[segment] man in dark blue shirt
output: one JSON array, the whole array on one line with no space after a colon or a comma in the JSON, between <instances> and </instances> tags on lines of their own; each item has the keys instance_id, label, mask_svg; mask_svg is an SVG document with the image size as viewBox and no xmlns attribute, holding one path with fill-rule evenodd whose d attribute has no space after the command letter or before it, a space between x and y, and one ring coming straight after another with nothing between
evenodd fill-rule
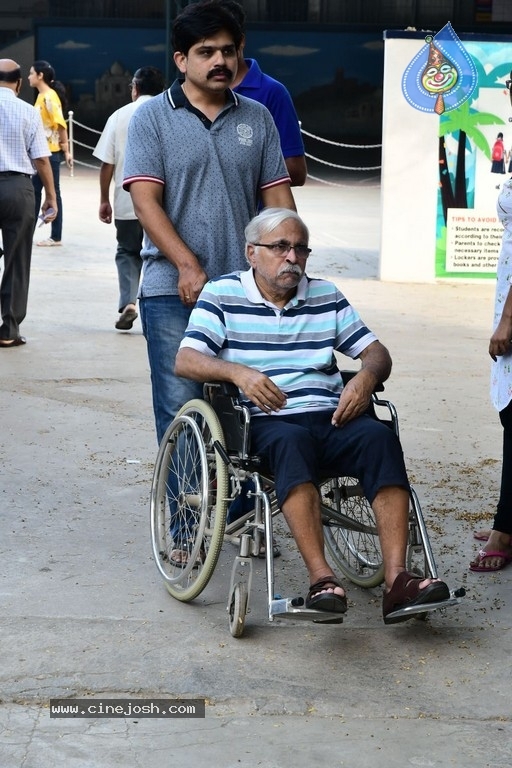
<instances>
[{"instance_id":1,"label":"man in dark blue shirt","mask_svg":"<svg viewBox=\"0 0 512 768\"><path fill-rule=\"evenodd\" d=\"M245 33L241 45L238 51L238 71L231 87L235 92L257 101L264 105L271 113L277 128L280 138L281 148L290 178L292 186L301 186L305 183L307 176L307 169L303 142L299 122L293 102L289 92L282 83L262 72L256 60L244 58ZM245 27L245 12L236 0L211 0L222 6L234 16L244 33Z\"/></svg>"}]
</instances>

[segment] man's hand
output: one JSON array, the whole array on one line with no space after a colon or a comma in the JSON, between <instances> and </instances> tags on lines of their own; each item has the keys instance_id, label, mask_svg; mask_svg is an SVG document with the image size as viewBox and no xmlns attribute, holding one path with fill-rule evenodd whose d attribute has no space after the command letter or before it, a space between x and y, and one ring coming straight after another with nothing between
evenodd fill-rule
<instances>
[{"instance_id":1,"label":"man's hand","mask_svg":"<svg viewBox=\"0 0 512 768\"><path fill-rule=\"evenodd\" d=\"M112 208L110 202L106 202L100 203L99 210L99 219L103 222L109 224L112 222Z\"/></svg>"},{"instance_id":2,"label":"man's hand","mask_svg":"<svg viewBox=\"0 0 512 768\"><path fill-rule=\"evenodd\" d=\"M336 409L333 415L331 422L335 427L339 427L365 412L369 404L375 384L375 380L373 376L367 376L362 369L344 386Z\"/></svg>"},{"instance_id":3,"label":"man's hand","mask_svg":"<svg viewBox=\"0 0 512 768\"><path fill-rule=\"evenodd\" d=\"M196 302L200 292L205 284L208 280L208 276L197 261L179 268L178 289L181 301L187 306L193 306Z\"/></svg>"},{"instance_id":4,"label":"man's hand","mask_svg":"<svg viewBox=\"0 0 512 768\"><path fill-rule=\"evenodd\" d=\"M41 211L43 215L45 223L49 223L56 219L58 211L56 197L46 195L43 203L41 207ZM47 214L51 209L51 213Z\"/></svg>"},{"instance_id":5,"label":"man's hand","mask_svg":"<svg viewBox=\"0 0 512 768\"><path fill-rule=\"evenodd\" d=\"M193 307L202 288L209 278L202 268L197 257L181 238L165 212L163 199L164 187L161 183L142 181L135 181L130 186L130 192L134 206L135 213L146 234L155 246L170 262L178 271L178 290L181 301L188 307Z\"/></svg>"},{"instance_id":6,"label":"man's hand","mask_svg":"<svg viewBox=\"0 0 512 768\"><path fill-rule=\"evenodd\" d=\"M251 401L266 414L279 411L286 403L286 396L272 381L269 377L257 370L242 364L229 362L216 357L210 356L188 347L184 347L179 350L176 357L175 368L176 375L202 382L209 381L226 381L236 385Z\"/></svg>"},{"instance_id":7,"label":"man's hand","mask_svg":"<svg viewBox=\"0 0 512 768\"><path fill-rule=\"evenodd\" d=\"M265 413L278 412L285 406L287 398L285 394L273 383L271 379L264 374L254 369L244 366L238 366L234 382L253 403Z\"/></svg>"},{"instance_id":8,"label":"man's hand","mask_svg":"<svg viewBox=\"0 0 512 768\"><path fill-rule=\"evenodd\" d=\"M359 354L362 364L361 369L347 384L343 389L336 409L332 418L333 426L338 427L364 413L369 404L372 393L377 385L387 379L390 373L392 364L388 349L378 341L374 341Z\"/></svg>"}]
</instances>

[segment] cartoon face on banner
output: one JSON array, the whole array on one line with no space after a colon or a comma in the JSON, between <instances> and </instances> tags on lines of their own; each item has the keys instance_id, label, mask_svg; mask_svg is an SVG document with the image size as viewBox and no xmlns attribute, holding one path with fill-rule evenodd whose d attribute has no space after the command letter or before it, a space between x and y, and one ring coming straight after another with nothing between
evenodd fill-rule
<instances>
[{"instance_id":1,"label":"cartoon face on banner","mask_svg":"<svg viewBox=\"0 0 512 768\"><path fill-rule=\"evenodd\" d=\"M443 95L448 93L456 86L458 79L458 73L456 67L447 59L443 55L435 46L430 35L426 40L430 46L428 62L423 72L421 83L424 89L428 92L436 95L436 99L434 110L437 114L442 114L445 110L444 100Z\"/></svg>"},{"instance_id":2,"label":"cartoon face on banner","mask_svg":"<svg viewBox=\"0 0 512 768\"><path fill-rule=\"evenodd\" d=\"M402 91L409 104L420 111L439 114L455 109L469 98L477 86L477 73L474 63L449 23L433 37L429 35L425 39L426 43L405 70L402 81Z\"/></svg>"}]
</instances>

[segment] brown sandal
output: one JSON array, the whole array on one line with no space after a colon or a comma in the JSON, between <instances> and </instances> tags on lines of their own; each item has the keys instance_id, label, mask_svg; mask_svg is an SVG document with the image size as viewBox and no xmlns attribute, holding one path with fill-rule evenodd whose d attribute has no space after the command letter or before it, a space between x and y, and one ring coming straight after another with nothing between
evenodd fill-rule
<instances>
[{"instance_id":1,"label":"brown sandal","mask_svg":"<svg viewBox=\"0 0 512 768\"><path fill-rule=\"evenodd\" d=\"M441 581L435 581L420 590L419 584L426 578L403 570L396 578L390 591L383 595L383 616L385 624L391 624L405 621L421 613L421 605L438 602L449 599L450 593L447 584ZM417 610L395 618L389 615L403 608L419 606Z\"/></svg>"},{"instance_id":2,"label":"brown sandal","mask_svg":"<svg viewBox=\"0 0 512 768\"><path fill-rule=\"evenodd\" d=\"M309 609L312 608L328 612L343 613L347 612L347 599L345 595L341 596L333 592L324 592L323 590L331 588L333 589L337 587L343 589L342 585L334 576L327 576L317 581L315 584L311 585L305 602L305 607Z\"/></svg>"}]
</instances>

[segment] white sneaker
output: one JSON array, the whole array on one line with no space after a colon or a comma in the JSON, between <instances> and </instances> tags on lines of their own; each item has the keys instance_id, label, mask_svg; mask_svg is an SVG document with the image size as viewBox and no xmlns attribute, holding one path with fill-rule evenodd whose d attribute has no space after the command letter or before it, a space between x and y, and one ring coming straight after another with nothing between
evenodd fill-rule
<instances>
[{"instance_id":1,"label":"white sneaker","mask_svg":"<svg viewBox=\"0 0 512 768\"><path fill-rule=\"evenodd\" d=\"M48 247L53 247L60 246L62 245L61 241L56 241L51 238L41 241L37 242L36 244L37 246Z\"/></svg>"}]
</instances>

